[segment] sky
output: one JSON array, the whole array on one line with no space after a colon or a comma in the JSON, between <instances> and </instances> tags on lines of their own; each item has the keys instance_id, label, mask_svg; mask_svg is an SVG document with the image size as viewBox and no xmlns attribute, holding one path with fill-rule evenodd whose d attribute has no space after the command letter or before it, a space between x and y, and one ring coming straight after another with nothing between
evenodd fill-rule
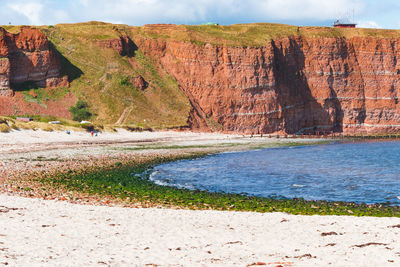
<instances>
[{"instance_id":1,"label":"sky","mask_svg":"<svg viewBox=\"0 0 400 267\"><path fill-rule=\"evenodd\" d=\"M12 24L17 25L53 25L59 23L71 23L93 21L100 21L133 25L140 25L158 23L189 24L201 24L207 22L213 22L225 25L240 23L268 22L289 24L303 26L331 26L336 19L344 19L349 18L357 23L358 27L373 28L400 29L400 1L396 0L287 0L68 0L0 0L0 25Z\"/></svg>"}]
</instances>

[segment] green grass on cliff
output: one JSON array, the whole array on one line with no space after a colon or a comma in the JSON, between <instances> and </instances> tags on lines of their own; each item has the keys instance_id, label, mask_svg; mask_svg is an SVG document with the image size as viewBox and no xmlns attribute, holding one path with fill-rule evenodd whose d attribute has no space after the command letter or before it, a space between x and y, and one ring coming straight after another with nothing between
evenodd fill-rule
<instances>
[{"instance_id":1,"label":"green grass on cliff","mask_svg":"<svg viewBox=\"0 0 400 267\"><path fill-rule=\"evenodd\" d=\"M309 38L320 38L324 37L337 38L349 38L358 36L363 37L369 36L381 38L391 38L400 37L400 31L396 30L370 29L359 28L353 29L344 29L329 27L301 27L283 24L263 23L255 23L253 24L215 25L171 25L167 26L159 25L152 25L141 27L131 27L130 31L136 34L151 38L161 38L178 40L190 42L201 46L207 43L218 45L223 45L239 47L253 47L264 46L269 40L295 36L301 36Z\"/></svg>"}]
</instances>

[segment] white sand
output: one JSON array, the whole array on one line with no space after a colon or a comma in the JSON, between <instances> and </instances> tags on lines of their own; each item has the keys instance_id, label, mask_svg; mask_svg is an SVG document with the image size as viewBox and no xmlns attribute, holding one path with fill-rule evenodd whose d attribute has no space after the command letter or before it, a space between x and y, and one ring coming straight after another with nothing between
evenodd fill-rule
<instances>
[{"instance_id":1,"label":"white sand","mask_svg":"<svg viewBox=\"0 0 400 267\"><path fill-rule=\"evenodd\" d=\"M22 198L13 196L0 195L0 263L16 266L125 266L153 264L164 266L242 266L258 262L274 266L280 264L284 266L369 266L400 266L400 228L389 227L400 224L400 218L388 218L325 216L295 216L282 213L269 213L265 214L241 212L197 211L162 209L135 209L129 208L75 205L65 202ZM323 232L331 235L322 236Z\"/></svg>"},{"instance_id":2,"label":"white sand","mask_svg":"<svg viewBox=\"0 0 400 267\"><path fill-rule=\"evenodd\" d=\"M248 138L238 135L232 135L208 133L177 132L173 131L151 132L132 132L119 128L117 133L104 132L92 137L90 133L86 132L71 132L71 134L56 131L52 132L37 130L38 131L29 130L13 131L9 133L0 133L0 152L19 152L37 150L60 148L64 148L74 146L79 146L79 147L96 145L133 143L144 144L153 144L157 143L164 144L179 144L184 145L199 144L214 144L221 141L232 142L243 142ZM266 142L269 140L264 138Z\"/></svg>"},{"instance_id":3,"label":"white sand","mask_svg":"<svg viewBox=\"0 0 400 267\"><path fill-rule=\"evenodd\" d=\"M0 133L0 172L3 164L3 167L11 163L8 162L25 161L54 158L57 159L80 158L90 156L110 156L117 155L122 153L127 154L168 153L167 149L156 149L171 146L176 148L171 150L176 152L178 147L193 147L189 149L194 149L198 145L200 150L205 146L213 147L217 147L219 151L240 149L242 150L249 146L266 146L278 143L293 142L304 142L321 141L317 139L283 139L254 137L239 135L232 135L216 133L202 133L169 131L151 132L132 132L119 128L117 133L99 133L97 137L93 137L87 132L72 132L69 135L64 132L48 132L39 130L35 131L31 130L13 131L9 133Z\"/></svg>"},{"instance_id":4,"label":"white sand","mask_svg":"<svg viewBox=\"0 0 400 267\"><path fill-rule=\"evenodd\" d=\"M182 146L205 145L236 144L246 144L250 143L257 144L263 144L285 142L307 142L314 139L282 139L253 137L240 135L232 135L216 133L206 133L184 132L169 131L151 132L132 132L119 128L117 133L104 132L92 137L90 133L86 132L71 132L71 134L56 131L50 132L39 130L34 131L30 130L13 131L9 133L0 133L0 153L10 153L56 149L71 148L80 148L89 146L120 145L122 146L127 145L178 145Z\"/></svg>"}]
</instances>

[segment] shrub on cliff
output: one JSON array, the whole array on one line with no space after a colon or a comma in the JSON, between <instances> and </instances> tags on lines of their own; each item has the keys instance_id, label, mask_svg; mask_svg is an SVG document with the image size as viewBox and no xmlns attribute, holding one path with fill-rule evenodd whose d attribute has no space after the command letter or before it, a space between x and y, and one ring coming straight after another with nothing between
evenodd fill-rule
<instances>
[{"instance_id":1,"label":"shrub on cliff","mask_svg":"<svg viewBox=\"0 0 400 267\"><path fill-rule=\"evenodd\" d=\"M69 110L72 116L73 120L80 121L89 119L92 115L92 114L89 110L88 104L84 101L79 99L75 105L75 106L70 107L70 109Z\"/></svg>"},{"instance_id":2,"label":"shrub on cliff","mask_svg":"<svg viewBox=\"0 0 400 267\"><path fill-rule=\"evenodd\" d=\"M123 77L119 79L119 84L123 86L131 86L132 84L130 81L129 77L123 76Z\"/></svg>"}]
</instances>

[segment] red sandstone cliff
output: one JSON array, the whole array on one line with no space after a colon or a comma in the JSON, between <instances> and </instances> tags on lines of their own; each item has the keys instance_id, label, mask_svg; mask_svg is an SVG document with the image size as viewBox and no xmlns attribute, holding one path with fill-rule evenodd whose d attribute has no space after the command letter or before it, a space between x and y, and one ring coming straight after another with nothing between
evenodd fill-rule
<instances>
[{"instance_id":1,"label":"red sandstone cliff","mask_svg":"<svg viewBox=\"0 0 400 267\"><path fill-rule=\"evenodd\" d=\"M188 42L174 40L173 36L188 35L193 34L183 26L159 25L150 25L134 31L119 31L119 39L93 41L97 46L114 49L121 56L134 57L137 48L158 63L156 67L161 75L166 71L177 80L179 85L190 101L193 108L189 118L189 123L193 129L219 131L234 133L321 133L339 132L352 133L375 132L400 132L400 110L399 106L400 80L400 64L397 58L400 52L400 38L366 37L289 37L270 40L257 47L235 47L231 45L201 45ZM25 26L19 34L11 34L0 28L0 94L8 94L13 85L27 81L33 81L42 86L55 87L61 84L67 85L69 81L60 79L60 64L57 55L43 34L39 31ZM65 99L65 103L59 104L55 102L46 108L22 100L21 93L17 92L13 98L0 96L0 115L25 114L47 114L69 117L68 107L74 104L75 98L71 93ZM152 93L146 91L149 84L142 76L133 76L132 83L147 94ZM138 67L133 58L127 58L134 68Z\"/></svg>"},{"instance_id":2,"label":"red sandstone cliff","mask_svg":"<svg viewBox=\"0 0 400 267\"><path fill-rule=\"evenodd\" d=\"M299 37L290 37L266 42L265 46L253 48L205 45L201 46L185 42L161 39L138 38L134 40L139 49L159 62L177 81L190 100L194 108L189 119L192 127L202 130L218 130L234 133L309 133L340 132L351 133L400 131L400 108L398 96L400 92L400 63L397 59L400 49L400 39L391 39L367 37L341 38L320 38L307 39Z\"/></svg>"},{"instance_id":3,"label":"red sandstone cliff","mask_svg":"<svg viewBox=\"0 0 400 267\"><path fill-rule=\"evenodd\" d=\"M43 87L47 87L68 86L68 82L67 77L60 78L60 73L61 67L59 59L57 55L50 45L45 35L38 30L28 27L22 27L20 33L16 34L9 33L4 29L0 27L0 95L8 95L14 84L20 84L29 81L34 82Z\"/></svg>"},{"instance_id":4,"label":"red sandstone cliff","mask_svg":"<svg viewBox=\"0 0 400 267\"><path fill-rule=\"evenodd\" d=\"M28 81L36 83L39 87L53 88L62 86L65 87L69 86L68 77L60 77L61 64L55 50L51 46L45 35L38 30L28 27L22 27L20 33L16 34L9 33L0 27L0 115L36 114L57 116L70 118L68 108L74 104L76 99L70 92L63 98L57 101L48 101L46 105L25 101L21 92L12 92L13 87Z\"/></svg>"}]
</instances>

